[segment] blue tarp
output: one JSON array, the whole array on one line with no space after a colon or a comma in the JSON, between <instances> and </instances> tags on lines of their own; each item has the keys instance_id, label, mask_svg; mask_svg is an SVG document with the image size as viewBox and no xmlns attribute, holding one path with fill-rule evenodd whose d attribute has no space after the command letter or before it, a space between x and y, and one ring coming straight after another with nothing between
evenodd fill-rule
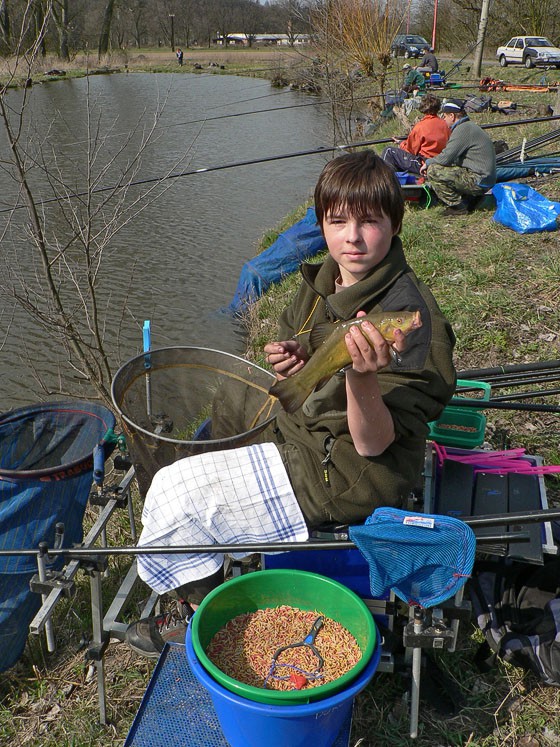
<instances>
[{"instance_id":1,"label":"blue tarp","mask_svg":"<svg viewBox=\"0 0 560 747\"><path fill-rule=\"evenodd\" d=\"M242 268L234 297L228 308L229 312L240 313L248 306L264 294L271 284L281 281L283 277L293 272L298 268L302 261L313 256L326 249L326 245L318 225L314 208L309 208L304 218L279 235L276 241L267 249L246 263Z\"/></svg>"},{"instance_id":2,"label":"blue tarp","mask_svg":"<svg viewBox=\"0 0 560 747\"><path fill-rule=\"evenodd\" d=\"M301 262L327 249L317 221L314 208L309 208L304 218L279 235L277 239L269 248L246 263L242 268L233 299L225 311L240 314L267 291L271 284L281 281L283 277L297 270ZM560 170L560 158L542 157L504 164L497 167L497 182L508 181L537 173L549 173L555 169Z\"/></svg>"},{"instance_id":3,"label":"blue tarp","mask_svg":"<svg viewBox=\"0 0 560 747\"><path fill-rule=\"evenodd\" d=\"M114 441L103 437L115 427L115 418L108 409L99 404L76 401L29 406L0 415L0 550L35 549L43 541L53 548L57 523L64 523L63 547L68 547L81 542L83 516L93 480L93 453L100 444L105 458L112 451ZM29 583L37 569L36 556L1 556L0 561L0 672L10 667L20 658L24 650L29 624L41 605L41 597L30 590ZM64 560L58 556L56 560L45 563L48 570L61 568Z\"/></svg>"},{"instance_id":4,"label":"blue tarp","mask_svg":"<svg viewBox=\"0 0 560 747\"><path fill-rule=\"evenodd\" d=\"M510 181L539 173L544 174L556 170L560 171L560 158L556 157L543 157L541 158L527 159L522 162L519 161L498 165L496 170L497 176L497 182L501 182Z\"/></svg>"}]
</instances>

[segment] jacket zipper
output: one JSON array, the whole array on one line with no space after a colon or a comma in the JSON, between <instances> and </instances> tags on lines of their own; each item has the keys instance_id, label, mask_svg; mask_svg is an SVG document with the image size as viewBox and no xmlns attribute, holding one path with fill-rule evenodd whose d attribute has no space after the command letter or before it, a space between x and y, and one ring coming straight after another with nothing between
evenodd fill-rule
<instances>
[{"instance_id":1,"label":"jacket zipper","mask_svg":"<svg viewBox=\"0 0 560 747\"><path fill-rule=\"evenodd\" d=\"M328 466L331 459L331 454L335 439L331 436L328 436L324 442L325 456L321 462L321 464L323 467L323 476L325 484L330 488L330 482Z\"/></svg>"}]
</instances>

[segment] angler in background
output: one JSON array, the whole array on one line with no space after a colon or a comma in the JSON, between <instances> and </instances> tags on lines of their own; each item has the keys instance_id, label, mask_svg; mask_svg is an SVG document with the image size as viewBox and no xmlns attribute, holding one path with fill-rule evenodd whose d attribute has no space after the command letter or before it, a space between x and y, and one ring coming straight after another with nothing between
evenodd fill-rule
<instances>
[{"instance_id":1,"label":"angler in background","mask_svg":"<svg viewBox=\"0 0 560 747\"><path fill-rule=\"evenodd\" d=\"M438 115L441 105L440 99L433 94L428 93L423 96L418 109L424 116L414 125L406 139L393 138L394 142L399 143L398 147L389 146L384 149L381 155L382 159L398 172L406 172L419 175L421 167L427 158L433 157L440 153L446 145L450 135L450 130L448 126Z\"/></svg>"},{"instance_id":2,"label":"angler in background","mask_svg":"<svg viewBox=\"0 0 560 747\"><path fill-rule=\"evenodd\" d=\"M425 46L423 49L423 57L419 66L418 67L419 72L427 72L434 73L438 71L438 61L431 47Z\"/></svg>"},{"instance_id":3,"label":"angler in background","mask_svg":"<svg viewBox=\"0 0 560 747\"><path fill-rule=\"evenodd\" d=\"M444 103L441 109L444 119L451 131L450 137L446 146L437 156L428 158L422 166L420 172L425 175L438 198L447 206L443 214L447 216L457 216L469 214L469 198L481 196L496 184L496 156L494 144L491 139L481 127L469 119L465 111L465 102L459 99L450 99Z\"/></svg>"},{"instance_id":4,"label":"angler in background","mask_svg":"<svg viewBox=\"0 0 560 747\"><path fill-rule=\"evenodd\" d=\"M311 530L327 522L361 523L379 506L404 506L412 491L421 484L428 423L438 417L455 391L456 376L452 358L455 337L429 289L407 264L399 234L404 214L404 197L393 171L372 151L366 150L336 157L322 171L315 190L315 212L329 251L322 264L303 264L301 289L280 317L277 341L264 345L268 363L275 371L285 407L255 445L201 454L182 459L156 472L143 507L140 546L172 546L225 543L303 541ZM223 553L194 555L139 555L138 573L158 594L174 591L180 599L174 611L130 624L126 637L129 646L143 655L157 658L167 640L184 641L186 621L205 595L224 580ZM314 371L314 389L298 400L300 375L308 364ZM343 371L331 366L332 355L316 355L325 345L339 355ZM379 318L379 329L370 320ZM333 330L340 330L331 344ZM385 322L392 319L390 332Z\"/></svg>"},{"instance_id":5,"label":"angler in background","mask_svg":"<svg viewBox=\"0 0 560 747\"><path fill-rule=\"evenodd\" d=\"M409 63L405 63L402 69L405 73L402 87L402 91L408 94L414 94L419 91L424 91L426 84L426 79L423 74L416 69L412 67Z\"/></svg>"}]
</instances>

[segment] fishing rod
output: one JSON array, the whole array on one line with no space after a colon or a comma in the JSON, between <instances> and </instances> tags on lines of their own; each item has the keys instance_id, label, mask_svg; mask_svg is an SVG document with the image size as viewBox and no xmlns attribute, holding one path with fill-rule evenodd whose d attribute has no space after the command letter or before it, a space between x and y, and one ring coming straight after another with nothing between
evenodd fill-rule
<instances>
[{"instance_id":1,"label":"fishing rod","mask_svg":"<svg viewBox=\"0 0 560 747\"><path fill-rule=\"evenodd\" d=\"M511 401L516 400L551 396L553 395L560 394L560 389L556 388L556 389L523 392L513 393L492 397L492 400L496 402L503 401Z\"/></svg>"},{"instance_id":2,"label":"fishing rod","mask_svg":"<svg viewBox=\"0 0 560 747\"><path fill-rule=\"evenodd\" d=\"M492 388L500 388L526 386L537 384L550 383L560 380L560 375L555 368L549 372L542 374L537 373L531 374L512 374L499 377L485 379L487 383L491 384Z\"/></svg>"},{"instance_id":3,"label":"fishing rod","mask_svg":"<svg viewBox=\"0 0 560 747\"><path fill-rule=\"evenodd\" d=\"M457 61L450 69L449 73L446 73L446 77L456 71L458 71L462 63L479 45L479 44L483 43L484 39L482 38L473 42L467 47L467 51L464 56Z\"/></svg>"},{"instance_id":4,"label":"fishing rod","mask_svg":"<svg viewBox=\"0 0 560 747\"><path fill-rule=\"evenodd\" d=\"M560 373L558 369L552 369L544 373L535 372L531 372L515 374L509 374L492 377L487 377L484 381L492 386L492 388L508 388L548 383L549 384L560 380ZM461 386L461 391L469 391L478 390L478 387L467 387Z\"/></svg>"},{"instance_id":5,"label":"fishing rod","mask_svg":"<svg viewBox=\"0 0 560 747\"><path fill-rule=\"evenodd\" d=\"M496 157L496 163L499 164L506 163L517 158L521 153L532 150L549 142L552 142L560 137L560 127L546 134L539 136L520 145L503 152Z\"/></svg>"},{"instance_id":6,"label":"fishing rod","mask_svg":"<svg viewBox=\"0 0 560 747\"><path fill-rule=\"evenodd\" d=\"M272 553L288 551L327 549L351 549L356 547L353 541L344 539L330 540L313 538L305 541L295 542L232 543L200 545L154 546L145 547L131 546L109 547L75 547L63 548L57 547L49 548L47 542L41 542L37 548L17 549L0 549L0 557L17 556L23 557L40 555L50 557L65 556L71 559L77 559L95 556L150 555L173 554L238 553ZM505 523L511 524L541 523L560 519L560 508L550 508L527 512L513 512L506 514L491 514L460 519L473 528L498 526ZM477 542L514 541L519 537L524 541L529 537L522 532L513 534L502 534L494 537L488 536L477 538Z\"/></svg>"},{"instance_id":7,"label":"fishing rod","mask_svg":"<svg viewBox=\"0 0 560 747\"><path fill-rule=\"evenodd\" d=\"M64 199L84 197L132 187L146 185L187 176L224 170L305 156L322 154L339 151L343 152L349 149L394 142L392 138L384 138L332 146L320 146L314 149L246 160L188 170L167 175L163 177L153 177L132 181L124 185L114 185L106 187L101 187L88 191L79 192L66 195ZM540 122L546 122L556 119L560 119L560 115L555 115L551 117L538 117L498 123L488 123L480 125L483 129L499 128L523 124L528 124ZM44 200L38 201L36 205L41 206L59 202L62 198L54 197ZM24 203L8 208L0 209L0 213L10 212L25 208Z\"/></svg>"},{"instance_id":8,"label":"fishing rod","mask_svg":"<svg viewBox=\"0 0 560 747\"><path fill-rule=\"evenodd\" d=\"M553 405L520 403L505 401L497 401L492 398L487 400L453 397L448 404L450 406L457 406L480 410L493 409L509 410L533 412L544 412L560 414L560 406Z\"/></svg>"},{"instance_id":9,"label":"fishing rod","mask_svg":"<svg viewBox=\"0 0 560 747\"><path fill-rule=\"evenodd\" d=\"M463 379L467 379L484 380L488 377L499 375L556 369L560 368L560 359L551 359L551 360L519 364L508 364L486 368L470 369L466 369L458 372L458 378Z\"/></svg>"}]
</instances>

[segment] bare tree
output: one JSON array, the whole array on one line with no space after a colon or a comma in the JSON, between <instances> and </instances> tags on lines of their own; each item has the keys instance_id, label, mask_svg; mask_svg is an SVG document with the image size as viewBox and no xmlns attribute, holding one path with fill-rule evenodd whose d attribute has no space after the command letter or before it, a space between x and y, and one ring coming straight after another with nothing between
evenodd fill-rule
<instances>
[{"instance_id":1,"label":"bare tree","mask_svg":"<svg viewBox=\"0 0 560 747\"><path fill-rule=\"evenodd\" d=\"M69 37L69 25L70 21L69 14L69 4L68 0L55 0L52 7L53 17L59 36L59 57L63 60L70 60Z\"/></svg>"},{"instance_id":2,"label":"bare tree","mask_svg":"<svg viewBox=\"0 0 560 747\"><path fill-rule=\"evenodd\" d=\"M304 0L279 0L277 7L279 11L278 16L282 25L282 28L288 36L288 42L291 47L294 46L299 36L304 33L309 33L310 28L309 17L309 3Z\"/></svg>"},{"instance_id":3,"label":"bare tree","mask_svg":"<svg viewBox=\"0 0 560 747\"><path fill-rule=\"evenodd\" d=\"M318 66L323 83L322 89L331 99L331 110L336 137L352 138L352 123L354 116L354 107L357 94L365 89L364 80L371 91L372 81L378 90L371 100L372 106L377 109L384 92L388 69L391 63L390 46L404 15L405 6L401 0L325 0L317 3L311 14L311 22L319 53Z\"/></svg>"},{"instance_id":4,"label":"bare tree","mask_svg":"<svg viewBox=\"0 0 560 747\"><path fill-rule=\"evenodd\" d=\"M147 19L149 11L147 0L134 0L134 2L130 2L127 9L129 18L132 26L132 34L136 47L141 47L143 40L147 38Z\"/></svg>"},{"instance_id":5,"label":"bare tree","mask_svg":"<svg viewBox=\"0 0 560 747\"><path fill-rule=\"evenodd\" d=\"M115 339L107 339L108 314L119 319L117 327L124 323L126 305L119 309L110 308L108 287L102 288L102 270L119 232L171 184L165 178L132 188L137 176L143 154L159 121L165 101L156 111L149 132L131 132L119 147L110 150L103 117L92 105L88 90L86 97L86 157L77 162L52 149L49 127L62 127L62 121L46 123L32 116L28 88L21 89L18 107L3 88L0 92L0 121L8 141L11 162L2 168L17 184L19 199L9 217L8 227L3 230L4 271L0 286L3 294L11 297L44 332L49 348L56 346L66 367L55 390L36 370L36 379L46 394L97 396L109 405ZM25 64L31 69L40 52L42 39L38 37L31 48L20 47L19 69ZM38 199L37 190L46 186L50 189L51 199ZM32 28L35 19L29 2L26 29ZM21 251L21 230L27 234L25 257ZM9 252L10 231L14 236L13 249ZM49 19L47 15L41 31L44 35Z\"/></svg>"},{"instance_id":6,"label":"bare tree","mask_svg":"<svg viewBox=\"0 0 560 747\"><path fill-rule=\"evenodd\" d=\"M108 53L111 34L111 28L116 1L117 0L107 0L107 1L104 11L98 47L98 58L99 60Z\"/></svg>"},{"instance_id":7,"label":"bare tree","mask_svg":"<svg viewBox=\"0 0 560 747\"><path fill-rule=\"evenodd\" d=\"M0 0L0 35L2 43L0 50L9 51L11 47L11 21L8 0Z\"/></svg>"},{"instance_id":8,"label":"bare tree","mask_svg":"<svg viewBox=\"0 0 560 747\"><path fill-rule=\"evenodd\" d=\"M474 56L474 62L473 64L475 76L480 77L482 70L482 63L485 40L489 17L489 12L490 0L482 0L481 12L478 30L477 41Z\"/></svg>"}]
</instances>

